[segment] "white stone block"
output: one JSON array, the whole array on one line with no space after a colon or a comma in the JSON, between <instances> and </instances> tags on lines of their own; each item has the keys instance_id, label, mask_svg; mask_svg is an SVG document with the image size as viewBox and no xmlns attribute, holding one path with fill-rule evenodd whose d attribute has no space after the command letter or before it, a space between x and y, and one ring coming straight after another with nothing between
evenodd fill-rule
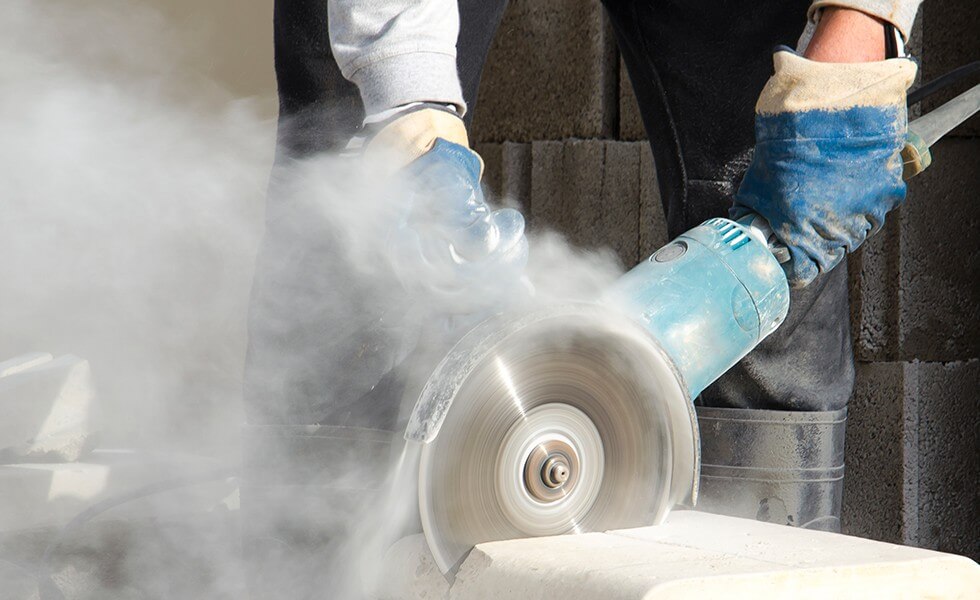
<instances>
[{"instance_id":1,"label":"white stone block","mask_svg":"<svg viewBox=\"0 0 980 600\"><path fill-rule=\"evenodd\" d=\"M48 362L54 358L51 354L38 352L34 352L18 356L4 361L0 361L0 378L18 373Z\"/></svg>"},{"instance_id":2,"label":"white stone block","mask_svg":"<svg viewBox=\"0 0 980 600\"><path fill-rule=\"evenodd\" d=\"M89 363L83 359L70 355L53 358L50 354L34 353L25 355L0 363L0 415L0 458L3 462L22 461L66 462L78 460L91 445L95 429L94 417L95 395Z\"/></svg>"},{"instance_id":3,"label":"white stone block","mask_svg":"<svg viewBox=\"0 0 980 600\"><path fill-rule=\"evenodd\" d=\"M417 548L405 554L405 560L420 563L420 569L392 568L391 574L417 573L414 581L388 584L388 599L447 598L451 600L478 600L503 598L581 600L651 600L693 598L786 598L824 600L831 598L977 598L980 591L980 567L969 558L837 534L807 530L691 511L672 513L662 526L577 535L513 540L478 545L460 567L453 585L445 592L446 582L419 560Z\"/></svg>"},{"instance_id":4,"label":"white stone block","mask_svg":"<svg viewBox=\"0 0 980 600\"><path fill-rule=\"evenodd\" d=\"M0 465L0 533L43 527L63 526L78 514L103 500L121 498L150 486L214 472L221 466L212 459L190 456L151 454L126 450L100 450L93 451L83 462L50 464L34 463ZM233 479L221 478L186 486L178 486L133 499L110 509L109 515L116 519L160 518L213 510L237 510L237 482Z\"/></svg>"}]
</instances>

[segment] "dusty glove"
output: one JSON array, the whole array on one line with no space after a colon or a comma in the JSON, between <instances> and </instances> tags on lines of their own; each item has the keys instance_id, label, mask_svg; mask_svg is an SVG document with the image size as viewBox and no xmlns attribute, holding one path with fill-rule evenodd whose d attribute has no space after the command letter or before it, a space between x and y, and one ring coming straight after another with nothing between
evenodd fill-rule
<instances>
[{"instance_id":1,"label":"dusty glove","mask_svg":"<svg viewBox=\"0 0 980 600\"><path fill-rule=\"evenodd\" d=\"M820 274L829 271L884 224L885 215L904 200L906 189L902 176L902 151L907 130L906 93L916 74L915 62L902 58L870 63L823 63L810 61L787 49L774 53L775 73L765 86L756 107L756 146L753 160L739 188L730 215L735 220L754 212L768 219L776 236L789 248L791 259L785 266L791 287L803 288Z\"/></svg>"},{"instance_id":2,"label":"dusty glove","mask_svg":"<svg viewBox=\"0 0 980 600\"><path fill-rule=\"evenodd\" d=\"M423 109L405 115L384 128L371 142L371 146L381 143L388 149L395 148L408 163L402 173L406 184L403 197L396 199L399 207L398 222L391 239L391 254L396 273L408 289L421 289L433 299L444 301L456 312L465 313L484 309L495 304L519 287L529 249L524 233L524 219L518 211L510 208L492 209L485 200L480 184L483 166L482 159L466 146L466 133L462 121L454 115L440 109Z\"/></svg>"}]
</instances>

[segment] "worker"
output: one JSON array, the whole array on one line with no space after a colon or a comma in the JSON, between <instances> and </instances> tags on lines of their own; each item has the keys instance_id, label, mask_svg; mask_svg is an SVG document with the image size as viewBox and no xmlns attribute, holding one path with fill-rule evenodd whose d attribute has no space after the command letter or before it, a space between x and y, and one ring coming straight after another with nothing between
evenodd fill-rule
<instances>
[{"instance_id":1,"label":"worker","mask_svg":"<svg viewBox=\"0 0 980 600\"><path fill-rule=\"evenodd\" d=\"M905 196L900 153L906 131L905 97L917 68L903 53L920 0L712 1L604 0L634 90L654 157L670 238L712 217L756 213L766 218L792 258L785 267L792 288L789 320L699 397L697 410L714 426L702 429L703 463L715 473L703 486L702 503L710 508L783 523L826 529L839 528L844 414L854 383L845 255L855 250ZM379 485L374 474L358 473L356 485L335 486L345 476L344 457L362 465L381 455L398 420L397 408L379 399L397 396L405 348L397 342L400 308L396 292L359 278L345 259L345 241L320 214L313 200L291 194L287 167L298 159L342 149L360 135L368 146L382 141L402 154L405 166L458 186L443 199L464 223L479 214L489 230L503 232L503 242L488 243L460 272L484 267L517 276L526 254L522 220L512 211L490 211L479 188L480 160L470 147L467 131L474 113L481 72L507 0L277 0L275 6L275 60L280 102L279 145L267 211L267 230L257 263L251 310L245 393L247 423L242 507L249 517L245 539L256 597L316 597L323 584L298 591L296 581L314 581L342 548L312 532L346 526L343 506L357 507ZM781 494L758 488L753 472L783 469ZM798 473L820 473L822 481L805 481ZM772 453L797 448L773 464Z\"/></svg>"}]
</instances>

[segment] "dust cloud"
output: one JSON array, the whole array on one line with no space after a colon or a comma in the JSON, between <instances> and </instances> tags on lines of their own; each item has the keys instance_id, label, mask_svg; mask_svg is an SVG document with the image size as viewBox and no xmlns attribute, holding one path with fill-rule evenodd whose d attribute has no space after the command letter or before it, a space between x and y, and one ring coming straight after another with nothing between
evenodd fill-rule
<instances>
[{"instance_id":1,"label":"dust cloud","mask_svg":"<svg viewBox=\"0 0 980 600\"><path fill-rule=\"evenodd\" d=\"M0 528L0 598L237 598L245 595L236 475L241 454L242 394L250 294L257 253L262 240L273 155L273 123L260 115L255 99L237 98L212 80L192 75L196 51L207 44L140 3L109 0L83 2L4 0L0 14L0 361L35 351L75 355L89 361L101 416L95 453L81 463L130 464L122 470L101 470L106 494L88 497L69 486L66 495L54 497L55 474L31 489L18 466L0 466L0 486L16 486L25 492L0 496L1 513L40 515L27 530L6 519ZM369 168L330 155L279 165L274 178L289 182L290 193L313 205L345 245L335 258L361 287L430 308L414 318L439 319L439 300L417 290L405 297L400 284L418 277L394 264L384 241L398 210L391 199L397 183L376 181ZM527 276L538 302L591 298L621 272L612 254L575 251L553 232L533 237ZM355 323L366 307L315 287L322 278L310 276L311 289L281 288L297 311L317 311L325 303ZM398 496L392 531L415 519L411 499ZM473 302L487 305L486 285ZM199 511L189 507L203 497L209 504ZM114 486L135 492L113 497Z\"/></svg>"}]
</instances>

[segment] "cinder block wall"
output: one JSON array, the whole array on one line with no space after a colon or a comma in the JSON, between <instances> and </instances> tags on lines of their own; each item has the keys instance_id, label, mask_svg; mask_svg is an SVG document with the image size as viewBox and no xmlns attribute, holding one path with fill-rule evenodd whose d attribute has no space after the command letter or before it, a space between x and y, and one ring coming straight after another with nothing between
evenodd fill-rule
<instances>
[{"instance_id":1,"label":"cinder block wall","mask_svg":"<svg viewBox=\"0 0 980 600\"><path fill-rule=\"evenodd\" d=\"M980 205L980 117L974 117L932 148L934 166L910 183L907 202L887 223L884 230L851 260L852 327L858 361L858 385L849 409L844 527L853 534L971 555L980 560L980 417ZM980 9L974 0L946 0L922 5L910 49L920 61L920 82L931 80L967 62L980 60ZM923 103L926 111L976 83L976 78Z\"/></svg>"},{"instance_id":2,"label":"cinder block wall","mask_svg":"<svg viewBox=\"0 0 980 600\"><path fill-rule=\"evenodd\" d=\"M850 407L847 440L847 470L843 519L846 533L980 557L976 524L980 519L980 410L980 232L978 226L980 187L980 121L976 117L934 148L935 166L910 184L908 205L891 217L884 231L850 261L853 333L858 360L858 385ZM487 183L495 193L521 202L532 227L548 226L565 233L573 242L587 247L608 246L629 267L667 241L650 149L604 12L597 0L512 0L490 53L475 111L473 137L487 164ZM920 61L924 81L980 57L980 11L973 0L925 3L911 48Z\"/></svg>"}]
</instances>

